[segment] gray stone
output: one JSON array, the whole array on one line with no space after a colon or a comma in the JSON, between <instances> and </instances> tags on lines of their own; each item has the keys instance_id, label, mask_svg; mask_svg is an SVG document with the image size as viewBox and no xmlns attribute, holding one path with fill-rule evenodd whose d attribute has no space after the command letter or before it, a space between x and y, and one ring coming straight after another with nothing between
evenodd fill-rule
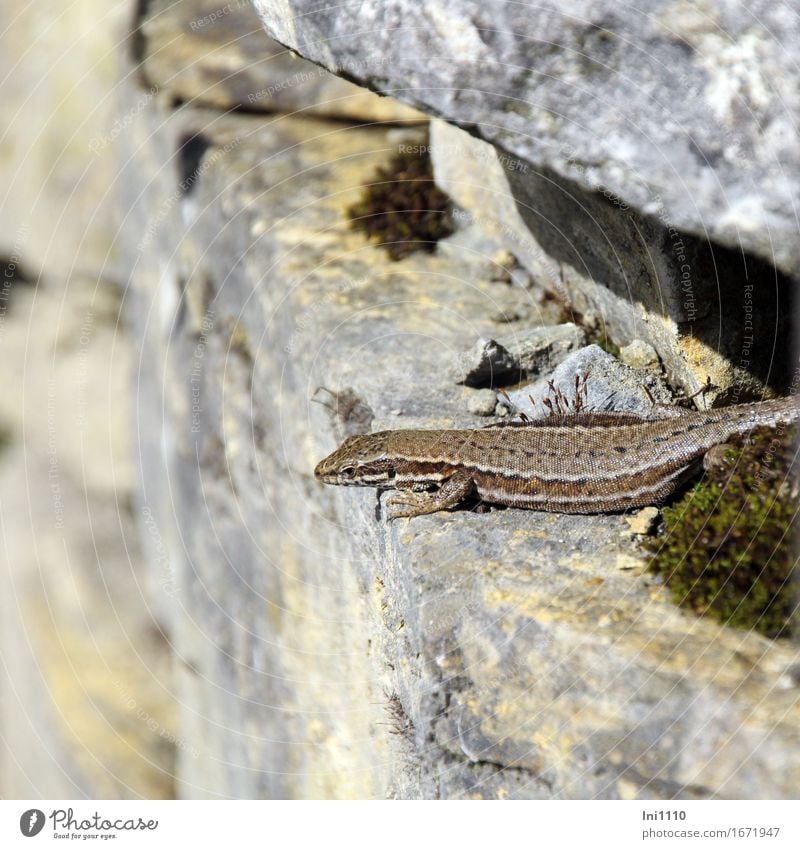
<instances>
[{"instance_id":1,"label":"gray stone","mask_svg":"<svg viewBox=\"0 0 800 849\"><path fill-rule=\"evenodd\" d=\"M469 394L467 401L467 410L474 415L485 416L490 416L494 414L497 404L497 394L494 390L488 389L481 389Z\"/></svg>"},{"instance_id":2,"label":"gray stone","mask_svg":"<svg viewBox=\"0 0 800 849\"><path fill-rule=\"evenodd\" d=\"M511 278L511 282L515 285L525 289L530 288L532 281L531 275L522 267L513 268L510 274Z\"/></svg>"},{"instance_id":3,"label":"gray stone","mask_svg":"<svg viewBox=\"0 0 800 849\"><path fill-rule=\"evenodd\" d=\"M462 0L365 2L349 17L302 0L281 3L255 2L269 32L326 67L355 59L388 61L380 72L360 74L362 85L397 96L470 131L475 143L447 142L437 129L432 142L438 180L452 188L451 194L474 220L498 219L502 241L541 284L557 295L572 313L596 312L616 346L641 338L656 349L672 384L693 396L709 375L715 388L706 400L740 400L788 390L792 370L791 316L800 263L793 198L797 195L800 153L795 131L800 95L784 97L778 91L800 91L792 55L784 46L796 39L798 25L764 0L747 9L711 0L700 17L694 5L680 0L656 0L647 14L629 13L612 0L562 4L551 0L534 10L494 0L477 7ZM464 205L459 195L479 194L481 203ZM629 44L646 45L640 56ZM364 40L365 28L376 37Z\"/></svg>"},{"instance_id":4,"label":"gray stone","mask_svg":"<svg viewBox=\"0 0 800 849\"><path fill-rule=\"evenodd\" d=\"M569 353L585 342L585 332L571 323L565 325L538 327L520 331L501 343L493 339L479 339L471 349L459 355L451 371L455 382L472 387L497 386L507 382L515 382L523 377L549 370L564 359Z\"/></svg>"},{"instance_id":5,"label":"gray stone","mask_svg":"<svg viewBox=\"0 0 800 849\"><path fill-rule=\"evenodd\" d=\"M786 374L790 310L778 319L775 311L778 300L790 297L784 280L780 297L776 297L774 271L760 276L753 267L743 279L741 261L717 247L712 254L709 246L638 214L632 207L622 210L600 195L588 193L541 169L510 172L492 146L444 122L435 121L431 133L432 158L437 182L464 210L454 221L480 227L507 246L532 276L538 290L547 289L588 329L601 330L620 346L640 338L655 347L671 383L693 396L709 377L718 389L742 393L763 391L765 380Z\"/></svg>"},{"instance_id":6,"label":"gray stone","mask_svg":"<svg viewBox=\"0 0 800 849\"><path fill-rule=\"evenodd\" d=\"M512 272L517 268L518 264L515 256L510 251L504 250L499 250L491 258L492 264L490 275L490 280L510 284L512 283ZM441 182L437 179L437 183L441 186Z\"/></svg>"},{"instance_id":7,"label":"gray stone","mask_svg":"<svg viewBox=\"0 0 800 849\"><path fill-rule=\"evenodd\" d=\"M479 387L489 385L496 385L509 375L520 370L518 359L502 345L493 339L482 338L478 340L472 348L460 354L451 371L455 383L473 387Z\"/></svg>"},{"instance_id":8,"label":"gray stone","mask_svg":"<svg viewBox=\"0 0 800 849\"><path fill-rule=\"evenodd\" d=\"M518 334L506 343L509 351L516 359L521 370L527 375L548 372L565 359L569 353L585 344L587 333L572 323L558 326L536 328Z\"/></svg>"},{"instance_id":9,"label":"gray stone","mask_svg":"<svg viewBox=\"0 0 800 849\"><path fill-rule=\"evenodd\" d=\"M574 409L576 394L576 378L579 382L580 406L584 410L629 412L644 416L664 414L658 406L672 403L672 396L662 380L655 375L626 366L596 345L590 345L571 354L550 374L534 383L509 393L513 409L533 418L545 417L551 414L546 401L554 405L554 411ZM561 395L568 403L557 406L554 390L560 390ZM674 408L675 415L680 415L680 409Z\"/></svg>"},{"instance_id":10,"label":"gray stone","mask_svg":"<svg viewBox=\"0 0 800 849\"><path fill-rule=\"evenodd\" d=\"M658 355L652 346L641 340L635 340L626 346L623 346L620 350L620 360L625 364L635 368L657 368L659 365Z\"/></svg>"},{"instance_id":11,"label":"gray stone","mask_svg":"<svg viewBox=\"0 0 800 849\"><path fill-rule=\"evenodd\" d=\"M756 254L791 274L800 274L800 244L796 238L795 198L800 194L800 152L795 129L800 119L800 86L792 46L800 36L798 19L767 0L739 4L708 0L701 7L685 0L654 0L644 14L615 0L557 2L549 0L535 8L494 0L477 5L458 0L366 0L342 15L337 7L320 6L312 0L254 1L265 25L275 38L331 69L343 62L387 60L383 66L358 75L363 85L407 101L424 110L463 125L505 150L508 164L515 167L518 157L535 169L544 168L590 191L603 191L613 204L632 206L677 228Z\"/></svg>"},{"instance_id":12,"label":"gray stone","mask_svg":"<svg viewBox=\"0 0 800 849\"><path fill-rule=\"evenodd\" d=\"M300 57L266 35L250 3L238 0L222 3L217 0L154 0L139 7L143 17L137 21L136 56L144 81L162 96L189 103L210 105L221 109L242 108L252 111L322 114L343 119L400 122L421 122L425 116L395 99L379 96L340 77L369 72L371 63L343 64L334 74ZM379 70L385 59L375 65Z\"/></svg>"},{"instance_id":13,"label":"gray stone","mask_svg":"<svg viewBox=\"0 0 800 849\"><path fill-rule=\"evenodd\" d=\"M312 477L314 464L337 444L350 422L310 398L317 387L353 395L372 413L371 428L475 425L447 371L457 352L493 332L486 308L499 287L487 275L485 253L465 250L462 234L395 264L348 227L344 211L390 150L386 129L338 126L297 117L255 125L250 117L184 110L168 115L155 108L143 112L132 140L134 157L121 176L131 191L131 232L142 232L160 212L163 228L137 256L135 310L141 359L142 480L147 493L169 493L158 505L159 522L176 524L177 597L164 623L180 659L177 694L184 707L181 732L197 746L198 757L179 756L178 787L182 795L254 797L599 798L792 797L798 784L797 687L777 688L797 659L793 648L684 614L642 573L645 562L617 517L555 515L508 509L479 514L464 510L386 524L382 498L372 489L324 487ZM163 212L175 187L160 166L187 135L201 132L208 142L191 191ZM590 347L563 371L594 363L602 380L603 355Z\"/></svg>"}]
</instances>

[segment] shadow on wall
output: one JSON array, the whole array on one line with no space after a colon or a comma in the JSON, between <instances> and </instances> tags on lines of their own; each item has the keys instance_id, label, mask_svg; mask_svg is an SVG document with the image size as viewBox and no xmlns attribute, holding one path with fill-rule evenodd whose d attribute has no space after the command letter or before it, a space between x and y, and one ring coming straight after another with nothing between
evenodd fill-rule
<instances>
[{"instance_id":1,"label":"shadow on wall","mask_svg":"<svg viewBox=\"0 0 800 849\"><path fill-rule=\"evenodd\" d=\"M792 379L793 345L793 321L798 309L796 282L766 261L674 229L664 215L644 216L609 193L584 191L545 168L521 176L511 170L507 175L521 216L541 247L558 262L572 268L575 273L605 286L617 296L676 322L681 337L692 337L728 359L744 380L749 376L779 392L787 392ZM722 401L746 401L754 392L737 380Z\"/></svg>"}]
</instances>

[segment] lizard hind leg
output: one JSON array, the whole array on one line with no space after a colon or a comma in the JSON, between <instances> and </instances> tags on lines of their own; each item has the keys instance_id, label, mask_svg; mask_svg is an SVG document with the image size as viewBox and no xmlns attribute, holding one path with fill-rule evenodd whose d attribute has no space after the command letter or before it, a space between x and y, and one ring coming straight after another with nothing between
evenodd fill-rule
<instances>
[{"instance_id":1,"label":"lizard hind leg","mask_svg":"<svg viewBox=\"0 0 800 849\"><path fill-rule=\"evenodd\" d=\"M441 484L440 488L435 493L405 491L388 502L387 519L391 521L400 518L409 518L449 509L458 505L475 492L475 483L471 476L464 472L455 472Z\"/></svg>"}]
</instances>

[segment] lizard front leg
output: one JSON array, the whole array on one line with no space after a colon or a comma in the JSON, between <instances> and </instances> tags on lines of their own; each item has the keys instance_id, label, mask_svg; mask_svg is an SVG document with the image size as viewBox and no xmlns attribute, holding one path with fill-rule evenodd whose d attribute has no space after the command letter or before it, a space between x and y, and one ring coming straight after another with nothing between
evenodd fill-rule
<instances>
[{"instance_id":1,"label":"lizard front leg","mask_svg":"<svg viewBox=\"0 0 800 849\"><path fill-rule=\"evenodd\" d=\"M428 514L455 507L475 492L475 485L471 476L465 472L455 472L441 484L440 488L435 493L419 493L409 491L392 499L388 504L387 517L389 521L399 518L408 518ZM397 506L401 509L393 509Z\"/></svg>"}]
</instances>

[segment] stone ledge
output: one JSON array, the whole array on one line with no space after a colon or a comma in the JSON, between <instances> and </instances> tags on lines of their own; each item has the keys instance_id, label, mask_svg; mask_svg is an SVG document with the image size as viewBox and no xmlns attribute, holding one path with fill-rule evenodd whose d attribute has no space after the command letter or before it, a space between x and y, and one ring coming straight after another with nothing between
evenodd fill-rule
<instances>
[{"instance_id":1,"label":"stone ledge","mask_svg":"<svg viewBox=\"0 0 800 849\"><path fill-rule=\"evenodd\" d=\"M372 413L372 427L476 424L466 407L470 391L448 379L446 365L475 339L497 331L489 317L499 298L517 297L536 310L531 293L492 281L497 244L468 229L441 243L437 252L392 263L349 228L343 212L394 146L390 132L290 117L271 122L184 109L167 116L154 108L141 116L139 151L127 179L150 185L149 146L173 152L187 135L203 134L206 144L191 191L181 197L136 270L142 345L150 362L143 393L163 405L166 433L156 436L171 448L165 480L155 452L145 451L144 485L166 481L176 524L174 555L179 591L162 615L184 665L181 687L186 732L202 751L181 764L180 779L195 794L278 798L332 796L600 798L791 797L798 782L798 685L789 673L797 655L788 647L687 617L647 580L628 525L619 517L569 517L510 510L436 515L385 526L373 491L327 490L312 479L313 466L347 428L310 399L318 385L356 397ZM158 214L178 178L163 173L137 211L141 229Z\"/></svg>"},{"instance_id":2,"label":"stone ledge","mask_svg":"<svg viewBox=\"0 0 800 849\"><path fill-rule=\"evenodd\" d=\"M385 64L358 76L361 84L464 127L538 168L544 167L586 191L604 189L645 214L664 215L670 226L758 256L793 276L800 275L800 248L793 199L800 194L800 151L796 130L800 117L796 64L790 46L800 38L800 24L767 0L744 4L709 2L700 14L695 4L681 0L659 0L646 11L611 0L576 3L551 0L539 5L534 15L528 6L492 0L476 5L458 0L368 0L350 5L345 16L339 6L320 7L314 0L254 1L267 30L279 41L332 70L342 63L381 59Z\"/></svg>"},{"instance_id":3,"label":"stone ledge","mask_svg":"<svg viewBox=\"0 0 800 849\"><path fill-rule=\"evenodd\" d=\"M787 145L800 100L779 98L765 80L794 80L797 72L779 37L793 38L796 25L775 20L772 33L760 28L772 13L765 2L747 10L712 4L700 19L691 4L661 0L646 16L603 0L585 5L547 3L534 12L496 0L478 7L455 0L365 2L346 15L299 0L284 5L255 2L267 29L278 39L331 69L360 60L365 69L355 77L363 84L447 119L434 123L432 146L436 177L472 220L498 238L541 283L561 298L576 320L598 322L619 347L641 338L656 348L672 385L693 396L709 379L715 388L704 400L737 401L787 391L791 366L791 327L800 262L793 201L800 145Z\"/></svg>"},{"instance_id":4,"label":"stone ledge","mask_svg":"<svg viewBox=\"0 0 800 849\"><path fill-rule=\"evenodd\" d=\"M221 4L218 0L155 0L143 6L142 17L136 23L136 59L145 84L154 87L162 96L200 106L270 113L311 113L341 120L416 123L426 120L424 115L392 98L382 97L356 85L293 53L267 36L250 4L242 0ZM351 68L353 75L367 67L363 64ZM337 73L347 73L345 65Z\"/></svg>"}]
</instances>

